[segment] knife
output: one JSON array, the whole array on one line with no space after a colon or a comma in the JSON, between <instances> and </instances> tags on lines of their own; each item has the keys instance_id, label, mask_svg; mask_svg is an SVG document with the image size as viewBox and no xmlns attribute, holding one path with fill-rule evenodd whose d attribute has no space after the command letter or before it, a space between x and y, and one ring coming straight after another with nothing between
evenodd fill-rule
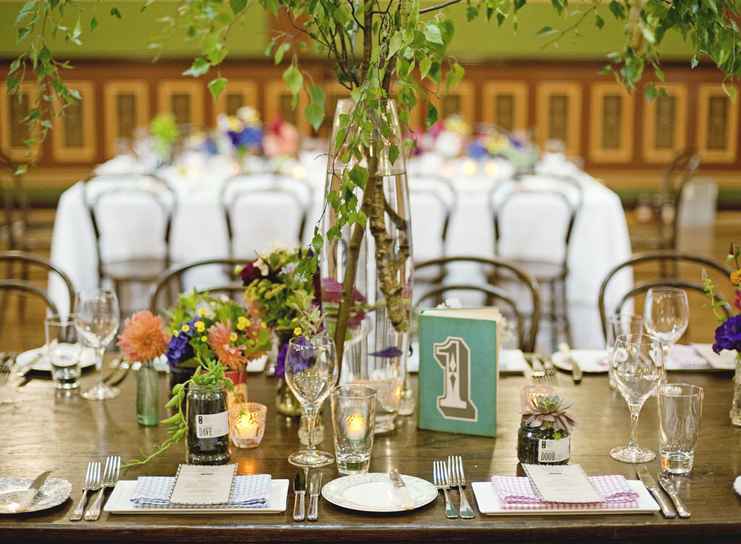
<instances>
[{"instance_id":1,"label":"knife","mask_svg":"<svg viewBox=\"0 0 741 544\"><path fill-rule=\"evenodd\" d=\"M411 509L413 505L409 491L398 470L395 468L390 471L389 476L393 484L395 490L401 497L402 501L401 505L406 509Z\"/></svg>"},{"instance_id":2,"label":"knife","mask_svg":"<svg viewBox=\"0 0 741 544\"><path fill-rule=\"evenodd\" d=\"M20 513L28 510L37 496L39 491L52 471L45 471L35 478L28 488L23 490L7 492L0 495L0 511L4 511L10 513Z\"/></svg>"},{"instance_id":3,"label":"knife","mask_svg":"<svg viewBox=\"0 0 741 544\"><path fill-rule=\"evenodd\" d=\"M309 484L309 504L307 516L307 520L312 521L318 521L318 507L319 495L321 488L322 476L322 472L315 472L311 477Z\"/></svg>"},{"instance_id":4,"label":"knife","mask_svg":"<svg viewBox=\"0 0 741 544\"><path fill-rule=\"evenodd\" d=\"M559 344L559 351L562 352L565 357L569 362L571 366L572 376L573 382L576 384L580 384L582 380L583 376L583 372L580 366L574 357L572 356L570 346L564 342Z\"/></svg>"},{"instance_id":5,"label":"knife","mask_svg":"<svg viewBox=\"0 0 741 544\"><path fill-rule=\"evenodd\" d=\"M686 519L692 516L685 506L680 496L673 481L667 476L662 474L658 474L659 483L661 487L669 496L674 504L675 507L680 518Z\"/></svg>"},{"instance_id":6,"label":"knife","mask_svg":"<svg viewBox=\"0 0 741 544\"><path fill-rule=\"evenodd\" d=\"M670 504L663 495L658 486L655 479L651 476L646 467L642 465L635 470L638 477L644 485L649 491L659 504L662 514L667 518L676 518L676 513Z\"/></svg>"},{"instance_id":7,"label":"knife","mask_svg":"<svg viewBox=\"0 0 741 544\"><path fill-rule=\"evenodd\" d=\"M299 470L294 478L294 498L293 521L303 521L305 518L305 504L306 482L306 475L304 470Z\"/></svg>"}]
</instances>

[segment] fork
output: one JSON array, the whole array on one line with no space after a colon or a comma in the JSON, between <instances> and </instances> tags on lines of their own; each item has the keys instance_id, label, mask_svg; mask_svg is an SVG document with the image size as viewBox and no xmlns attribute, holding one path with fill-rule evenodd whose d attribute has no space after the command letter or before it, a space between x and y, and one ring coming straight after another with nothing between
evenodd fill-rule
<instances>
[{"instance_id":1,"label":"fork","mask_svg":"<svg viewBox=\"0 0 741 544\"><path fill-rule=\"evenodd\" d=\"M549 385L555 385L557 379L554 365L550 359L543 357L539 354L534 354L532 359L535 367L536 362L540 371L533 370L533 381Z\"/></svg>"},{"instance_id":2,"label":"fork","mask_svg":"<svg viewBox=\"0 0 741 544\"><path fill-rule=\"evenodd\" d=\"M85 480L83 487L83 494L75 508L69 519L71 521L78 521L82 519L87 497L89 491L95 491L100 488L101 482L101 463L98 461L90 461L87 466Z\"/></svg>"},{"instance_id":3,"label":"fork","mask_svg":"<svg viewBox=\"0 0 741 544\"><path fill-rule=\"evenodd\" d=\"M454 486L457 486L460 499L460 517L464 519L471 519L475 518L475 514L471 507L464 491L466 483L462 460L462 456L449 456L448 459L447 468L450 475L449 483Z\"/></svg>"},{"instance_id":4,"label":"fork","mask_svg":"<svg viewBox=\"0 0 741 544\"><path fill-rule=\"evenodd\" d=\"M95 521L99 519L106 489L115 487L119 477L120 472L121 460L120 456L115 455L106 457L104 475L102 485L92 506L85 513L83 518L87 521Z\"/></svg>"},{"instance_id":5,"label":"fork","mask_svg":"<svg viewBox=\"0 0 741 544\"><path fill-rule=\"evenodd\" d=\"M438 490L442 490L444 494L445 504L445 512L448 519L455 519L459 517L459 515L451 501L448 494L448 489L450 486L446 473L446 464L442 461L433 461L433 481Z\"/></svg>"}]
</instances>

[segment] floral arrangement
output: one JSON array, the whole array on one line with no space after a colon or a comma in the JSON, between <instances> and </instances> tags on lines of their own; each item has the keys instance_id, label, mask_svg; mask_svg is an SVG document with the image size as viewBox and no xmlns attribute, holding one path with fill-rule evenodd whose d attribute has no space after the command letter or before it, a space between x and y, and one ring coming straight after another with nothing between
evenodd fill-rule
<instances>
[{"instance_id":1,"label":"floral arrangement","mask_svg":"<svg viewBox=\"0 0 741 544\"><path fill-rule=\"evenodd\" d=\"M728 317L723 310L720 300L716 293L715 285L705 271L703 275L705 290L710 298L714 314L720 323L715 332L715 341L712 349L717 353L726 350L737 352L737 357L741 359L741 313ZM734 295L733 306L737 311L741 312L741 248L732 243L729 251L728 260L733 263L734 269L730 275L730 280L734 288Z\"/></svg>"},{"instance_id":2,"label":"floral arrangement","mask_svg":"<svg viewBox=\"0 0 741 544\"><path fill-rule=\"evenodd\" d=\"M512 163L516 170L521 172L530 170L538 160L539 154L537 147L524 138L496 127L492 127L475 137L468 146L467 152L470 157L477 160L492 157L501 157Z\"/></svg>"},{"instance_id":3,"label":"floral arrangement","mask_svg":"<svg viewBox=\"0 0 741 544\"><path fill-rule=\"evenodd\" d=\"M266 156L270 158L275 158L294 157L298 155L300 139L299 134L295 126L279 118L268 125L263 141L263 148Z\"/></svg>"},{"instance_id":4,"label":"floral arrangement","mask_svg":"<svg viewBox=\"0 0 741 544\"><path fill-rule=\"evenodd\" d=\"M161 161L171 161L174 148L179 138L179 132L175 117L169 113L162 113L154 117L150 124L149 130L152 141L154 151Z\"/></svg>"},{"instance_id":5,"label":"floral arrangement","mask_svg":"<svg viewBox=\"0 0 741 544\"><path fill-rule=\"evenodd\" d=\"M233 370L238 370L244 367L248 361L263 356L270 348L270 333L256 306L245 307L228 298L194 292L180 295L178 303L171 313L171 336L166 352L168 363L171 367L182 366L197 366L199 361L216 360L226 368Z\"/></svg>"},{"instance_id":6,"label":"floral arrangement","mask_svg":"<svg viewBox=\"0 0 741 544\"><path fill-rule=\"evenodd\" d=\"M139 311L126 320L121 334L118 340L118 344L126 360L133 362L137 361L142 362L151 361L161 356L167 351L170 338L166 331L161 318L148 311Z\"/></svg>"},{"instance_id":7,"label":"floral arrangement","mask_svg":"<svg viewBox=\"0 0 741 544\"><path fill-rule=\"evenodd\" d=\"M471 127L466 123L464 119L458 115L452 115L444 120L433 125L421 139L422 148L428 150L432 151L446 158L453 158L458 156L463 152L466 141L471 133Z\"/></svg>"},{"instance_id":8,"label":"floral arrangement","mask_svg":"<svg viewBox=\"0 0 741 544\"><path fill-rule=\"evenodd\" d=\"M263 134L262 125L257 110L248 106L244 106L238 110L236 116L227 116L223 115L219 117L218 124L220 129L225 132L233 148L238 156L242 157L249 152L260 152L263 142Z\"/></svg>"}]
</instances>

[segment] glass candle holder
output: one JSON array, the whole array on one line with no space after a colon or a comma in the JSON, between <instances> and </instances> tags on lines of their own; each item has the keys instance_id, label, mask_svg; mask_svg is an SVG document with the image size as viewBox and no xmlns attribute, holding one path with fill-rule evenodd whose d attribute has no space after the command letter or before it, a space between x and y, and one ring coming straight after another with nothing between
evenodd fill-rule
<instances>
[{"instance_id":1,"label":"glass candle holder","mask_svg":"<svg viewBox=\"0 0 741 544\"><path fill-rule=\"evenodd\" d=\"M334 431L335 455L338 472L342 474L351 474L364 473L368 471L373 445L375 426L376 404L376 391L370 387L355 385L344 385L336 388L331 395L331 403L332 419Z\"/></svg>"},{"instance_id":2,"label":"glass candle holder","mask_svg":"<svg viewBox=\"0 0 741 544\"><path fill-rule=\"evenodd\" d=\"M239 448L254 448L260 445L265 431L267 416L267 406L259 403L247 402L248 403L235 404L229 408L230 413L229 432L232 444Z\"/></svg>"}]
</instances>

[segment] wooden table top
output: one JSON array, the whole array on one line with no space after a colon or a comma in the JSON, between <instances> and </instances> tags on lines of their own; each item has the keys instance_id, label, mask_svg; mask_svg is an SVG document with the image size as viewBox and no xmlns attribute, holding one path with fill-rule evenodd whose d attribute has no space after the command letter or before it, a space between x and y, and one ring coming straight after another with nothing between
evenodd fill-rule
<instances>
[{"instance_id":1,"label":"wooden table top","mask_svg":"<svg viewBox=\"0 0 741 544\"><path fill-rule=\"evenodd\" d=\"M73 500L47 512L0 517L0 542L72 541L77 542L319 542L500 542L547 541L590 542L600 541L631 542L741 542L741 499L732 490L732 480L741 473L741 429L731 427L728 414L732 388L729 374L672 374L670 379L703 385L706 393L701 434L693 476L681 480L681 491L693 515L689 520L665 519L659 515L606 515L557 517L535 516L484 517L478 514L475 520L447 520L444 515L441 495L433 504L411 513L392 515L368 515L344 510L320 500L320 521L296 523L291 520L292 494L288 494L289 510L283 514L190 516L103 515L98 522L67 522ZM123 383L120 398L105 402L89 402L78 397L57 396L48 380L34 380L21 389L0 388L0 422L5 435L0 444L0 476L31 477L46 469L54 469L54 476L69 479L73 485L72 499L79 499L84 468L90 457L114 453L130 459L155 446L167 435L165 427L141 428L135 423L135 380L133 374ZM496 440L417 430L414 417L400 418L398 431L376 439L370 471L386 471L398 466L402 472L431 480L432 460L452 454L462 454L469 479L481 481L495 474L514 474L516 470L516 436L519 425L519 389L527 380L523 377L503 377L500 383L499 433ZM581 385L573 387L568 375L560 375L559 385L574 402L573 413L577 420L571 462L582 464L589 474L621 474L634 479L634 466L617 463L608 457L609 448L627 441L629 418L624 400L609 390L605 376L587 376ZM285 459L298 445L295 423L287 423L273 408L275 380L261 376L249 376L250 399L269 404L268 426L264 441L258 449L231 451L241 474L269 472L275 478L292 478L296 471ZM126 480L141 475L174 475L178 463L184 462L184 448L179 445L151 464L123 475ZM657 445L656 400L649 399L641 416L639 442L654 449ZM332 448L331 427L326 426L324 448ZM324 482L338 476L334 467L326 467ZM94 376L86 375L83 386L89 385ZM469 500L476 506L469 488Z\"/></svg>"}]
</instances>

